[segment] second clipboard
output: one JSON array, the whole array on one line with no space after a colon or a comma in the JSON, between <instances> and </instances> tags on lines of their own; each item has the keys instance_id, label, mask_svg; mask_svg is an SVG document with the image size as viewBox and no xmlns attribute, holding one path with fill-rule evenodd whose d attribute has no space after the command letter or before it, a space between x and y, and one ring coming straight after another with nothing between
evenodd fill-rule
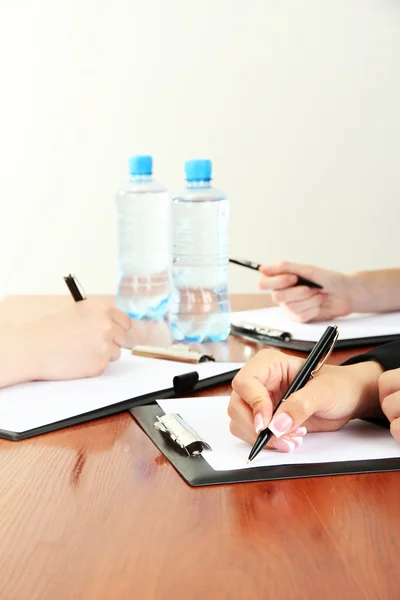
<instances>
[{"instance_id":1,"label":"second clipboard","mask_svg":"<svg viewBox=\"0 0 400 600\"><path fill-rule=\"evenodd\" d=\"M288 332L276 330L269 330L268 334L265 329L256 325L253 326L249 323L242 323L231 323L231 335L249 341L258 343L263 345L302 352L309 352L315 344L312 340L311 342L293 339ZM338 340L335 347L336 350L363 347L368 347L375 346L395 341L400 339L400 334L390 335L372 336L368 337Z\"/></svg>"}]
</instances>

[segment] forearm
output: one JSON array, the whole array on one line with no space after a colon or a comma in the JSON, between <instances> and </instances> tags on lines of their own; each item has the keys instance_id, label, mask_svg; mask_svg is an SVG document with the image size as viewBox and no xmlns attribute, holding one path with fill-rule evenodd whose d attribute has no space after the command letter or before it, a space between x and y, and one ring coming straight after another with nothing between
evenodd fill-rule
<instances>
[{"instance_id":1,"label":"forearm","mask_svg":"<svg viewBox=\"0 0 400 600\"><path fill-rule=\"evenodd\" d=\"M391 269L368 271L354 273L348 276L348 280L352 307L352 312L384 312L400 310L400 267Z\"/></svg>"},{"instance_id":2,"label":"forearm","mask_svg":"<svg viewBox=\"0 0 400 600\"><path fill-rule=\"evenodd\" d=\"M25 333L24 326L4 326L0 328L0 388L10 385L35 379L34 360L34 348L29 337Z\"/></svg>"}]
</instances>

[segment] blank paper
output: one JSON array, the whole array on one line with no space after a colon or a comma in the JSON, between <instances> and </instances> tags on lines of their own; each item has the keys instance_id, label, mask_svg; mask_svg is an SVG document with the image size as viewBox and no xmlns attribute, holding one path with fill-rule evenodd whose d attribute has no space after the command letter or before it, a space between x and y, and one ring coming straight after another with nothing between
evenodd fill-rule
<instances>
[{"instance_id":1,"label":"blank paper","mask_svg":"<svg viewBox=\"0 0 400 600\"><path fill-rule=\"evenodd\" d=\"M173 386L173 377L189 372L198 371L200 380L243 367L242 363L228 363L208 362L193 364L133 356L129 350L123 350L119 360L110 364L102 375L95 377L64 381L23 383L5 388L0 390L0 429L18 433L46 425L126 400L154 392L169 389Z\"/></svg>"}]
</instances>

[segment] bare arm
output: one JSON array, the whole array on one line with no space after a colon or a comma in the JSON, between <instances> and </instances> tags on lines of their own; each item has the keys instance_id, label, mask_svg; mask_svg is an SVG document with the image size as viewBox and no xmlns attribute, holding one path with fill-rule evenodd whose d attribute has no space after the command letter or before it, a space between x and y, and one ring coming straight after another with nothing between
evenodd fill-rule
<instances>
[{"instance_id":1,"label":"bare arm","mask_svg":"<svg viewBox=\"0 0 400 600\"><path fill-rule=\"evenodd\" d=\"M348 275L352 307L354 312L386 312L400 310L400 268L359 272Z\"/></svg>"}]
</instances>

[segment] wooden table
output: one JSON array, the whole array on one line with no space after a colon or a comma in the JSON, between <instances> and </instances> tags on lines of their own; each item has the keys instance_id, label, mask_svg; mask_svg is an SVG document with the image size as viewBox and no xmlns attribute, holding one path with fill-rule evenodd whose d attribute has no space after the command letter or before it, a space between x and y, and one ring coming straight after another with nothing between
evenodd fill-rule
<instances>
[{"instance_id":1,"label":"wooden table","mask_svg":"<svg viewBox=\"0 0 400 600\"><path fill-rule=\"evenodd\" d=\"M0 600L187 600L308 600L312 599L395 600L400 597L400 475L396 473L329 477L221 486L192 489L177 474L128 414L116 416L17 443L0 440L1 487L0 496ZM12 297L0 303L0 322L15 322L57 309L71 301L68 297ZM232 338L220 348L220 355L233 360L247 360L258 347ZM257 307L266 302L265 296L237 296L233 298L234 309ZM168 342L168 331L149 328L150 339ZM336 352L331 362L343 361L349 353ZM211 393L229 393L227 386ZM143 338L145 331L136 329L136 334Z\"/></svg>"}]
</instances>

